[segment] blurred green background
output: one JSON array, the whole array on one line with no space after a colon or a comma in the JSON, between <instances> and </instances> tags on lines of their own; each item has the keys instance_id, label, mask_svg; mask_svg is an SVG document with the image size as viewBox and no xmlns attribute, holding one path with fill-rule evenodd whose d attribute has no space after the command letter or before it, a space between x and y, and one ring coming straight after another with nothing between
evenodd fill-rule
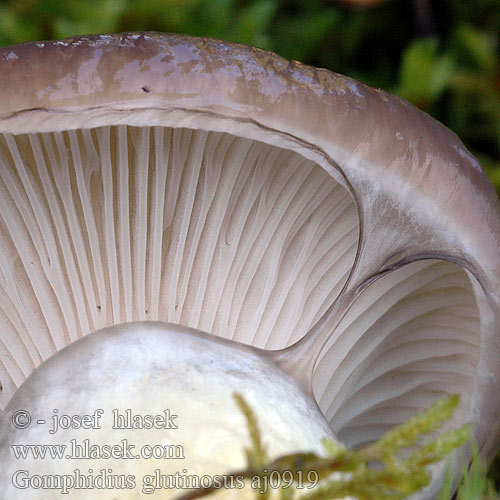
<instances>
[{"instance_id":1,"label":"blurred green background","mask_svg":"<svg viewBox=\"0 0 500 500\"><path fill-rule=\"evenodd\" d=\"M57 39L81 34L149 30L207 36L248 44L277 52L287 58L322 67L353 77L369 85L382 88L403 97L441 121L456 133L478 158L500 193L500 0L166 0L0 0L0 45L10 45L32 40ZM496 483L500 487L500 456L493 468Z\"/></svg>"},{"instance_id":2,"label":"blurred green background","mask_svg":"<svg viewBox=\"0 0 500 500\"><path fill-rule=\"evenodd\" d=\"M168 0L0 0L0 46L34 40L55 39L82 34L129 31L151 30L209 36L243 43L274 51L286 57L348 75L372 86L379 87L404 97L451 128L477 156L500 192L500 62L499 51L500 17L500 0Z\"/></svg>"}]
</instances>

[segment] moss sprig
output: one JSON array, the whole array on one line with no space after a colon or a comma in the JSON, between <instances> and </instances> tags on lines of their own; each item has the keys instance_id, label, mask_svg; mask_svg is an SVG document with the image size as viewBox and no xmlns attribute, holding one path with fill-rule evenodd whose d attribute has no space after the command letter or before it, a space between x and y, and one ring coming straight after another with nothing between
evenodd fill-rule
<instances>
[{"instance_id":1,"label":"moss sprig","mask_svg":"<svg viewBox=\"0 0 500 500\"><path fill-rule=\"evenodd\" d=\"M229 477L242 477L249 480L261 478L266 485L271 474L293 474L293 484L276 492L281 500L333 500L348 497L360 500L402 500L428 485L430 481L429 465L439 462L469 439L471 430L469 424L454 430L449 430L427 442L423 442L425 437L437 432L452 417L460 398L456 395L436 401L428 410L420 412L407 422L397 426L377 441L358 450L350 450L328 439L324 439L325 457L312 453L297 453L286 455L270 460L263 442L256 415L241 394L233 394L235 401L245 417L250 439L250 447L246 449L247 469L226 475ZM211 494L218 489L215 485L203 490L196 490L181 496L178 500L188 500ZM306 477L310 473L314 473L318 481L313 489L296 488L300 478ZM265 491L255 491L256 499L267 500L272 493L269 489Z\"/></svg>"}]
</instances>

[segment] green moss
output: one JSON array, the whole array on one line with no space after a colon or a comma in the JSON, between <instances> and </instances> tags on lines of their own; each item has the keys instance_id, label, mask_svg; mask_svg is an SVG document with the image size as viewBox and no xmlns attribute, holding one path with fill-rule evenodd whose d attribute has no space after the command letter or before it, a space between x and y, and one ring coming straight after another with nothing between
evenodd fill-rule
<instances>
[{"instance_id":1,"label":"green moss","mask_svg":"<svg viewBox=\"0 0 500 500\"><path fill-rule=\"evenodd\" d=\"M286 478L280 491L280 500L331 500L352 497L362 500L392 500L403 499L425 487L430 483L429 465L439 462L466 442L470 435L470 426L466 425L458 429L449 430L436 436L436 432L451 419L460 399L456 395L437 401L428 410L420 412L407 422L394 428L379 440L359 450L350 450L328 439L324 439L325 454L321 456L311 453L298 453L282 456L270 461L268 452L263 445L262 434L255 414L240 394L234 394L236 403L245 416L251 444L246 450L247 468L227 475L245 477L250 484L272 485L272 477ZM469 475L464 476L458 500L482 500L477 494L492 494L491 484L485 479L485 470L479 466L477 452L474 456L474 467ZM178 498L185 500L209 495L218 489L214 487L188 493ZM452 489L451 475L447 474L439 500L449 499ZM270 488L255 488L255 497L260 500L269 498Z\"/></svg>"}]
</instances>

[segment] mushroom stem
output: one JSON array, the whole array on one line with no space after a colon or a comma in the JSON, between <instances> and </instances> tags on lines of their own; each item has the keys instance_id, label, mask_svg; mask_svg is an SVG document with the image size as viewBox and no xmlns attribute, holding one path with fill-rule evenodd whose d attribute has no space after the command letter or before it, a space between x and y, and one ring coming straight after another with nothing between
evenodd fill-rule
<instances>
[{"instance_id":1,"label":"mushroom stem","mask_svg":"<svg viewBox=\"0 0 500 500\"><path fill-rule=\"evenodd\" d=\"M363 287L357 287L349 293L343 294L332 304L322 316L304 336L296 343L283 349L274 351L268 351L268 354L279 367L284 372L295 380L308 395L313 396L313 376L316 365L325 346L331 338L337 327L349 310L355 299L359 294Z\"/></svg>"}]
</instances>

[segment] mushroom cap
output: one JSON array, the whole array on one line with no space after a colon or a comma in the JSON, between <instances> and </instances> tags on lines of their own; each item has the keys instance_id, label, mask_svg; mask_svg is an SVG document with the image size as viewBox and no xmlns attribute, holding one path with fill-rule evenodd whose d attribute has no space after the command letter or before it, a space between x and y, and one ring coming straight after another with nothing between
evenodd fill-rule
<instances>
[{"instance_id":1,"label":"mushroom cap","mask_svg":"<svg viewBox=\"0 0 500 500\"><path fill-rule=\"evenodd\" d=\"M500 279L498 255L499 241L499 206L496 194L477 161L452 132L404 100L332 72L287 60L263 50L211 39L151 33L127 33L116 35L100 35L50 42L35 42L0 49L1 73L0 88L4 97L0 112L0 132L11 134L49 132L119 124L155 126L174 123L178 127L238 132L262 141L289 147L318 162L332 175L350 185L355 192L370 184L368 200L357 197L357 203L364 206L377 203L378 189L391 198L414 226L422 219L430 220L444 240L429 247L428 237L411 243L398 225L397 235L385 235L377 241L390 254L398 247L411 245L425 254L448 253L498 290ZM367 207L360 206L364 231L371 225Z\"/></svg>"},{"instance_id":2,"label":"mushroom cap","mask_svg":"<svg viewBox=\"0 0 500 500\"><path fill-rule=\"evenodd\" d=\"M486 456L491 456L498 443L500 401L495 397L500 373L500 209L496 194L477 162L453 133L403 100L326 70L308 67L261 50L210 39L143 33L84 37L54 42L38 42L0 49L0 151L0 247L2 324L4 328L0 374L6 401L34 367L63 346L92 331L124 321L152 319L178 323L268 349L289 348L275 356L297 378L312 371L312 390L335 432L350 446L370 441L440 395L459 392L463 402L454 423L473 422L475 439ZM45 167L55 159L58 167Z\"/></svg>"},{"instance_id":3,"label":"mushroom cap","mask_svg":"<svg viewBox=\"0 0 500 500\"><path fill-rule=\"evenodd\" d=\"M250 444L249 431L243 414L232 397L235 392L243 395L255 414L262 438L273 459L285 454L306 451L323 453L322 438L333 436L329 425L313 400L304 395L292 380L251 348L222 339L215 341L212 337L178 325L141 322L114 326L89 335L69 345L38 367L15 394L6 409L7 415L25 412L14 419L6 418L0 424L0 483L4 495L11 499L40 499L40 489L33 487L21 488L39 478L63 477L70 499L89 499L89 488L93 499L106 498L137 498L138 493L152 494L157 486L156 498L176 498L179 494L172 479L155 482L155 470L160 470L162 476L174 478L179 473L178 488L190 484L187 476L212 477L244 471L248 466L245 450ZM21 443L34 443L42 445L66 445L64 459L15 458L10 447ZM109 471L108 486L100 486L97 478L102 470ZM76 470L92 484L81 489ZM224 498L239 498L235 487L225 493ZM32 418L31 424L24 429L26 411ZM48 496L63 492L63 487L56 486ZM118 477L128 477L127 486ZM21 469L29 473L14 476Z\"/></svg>"}]
</instances>

